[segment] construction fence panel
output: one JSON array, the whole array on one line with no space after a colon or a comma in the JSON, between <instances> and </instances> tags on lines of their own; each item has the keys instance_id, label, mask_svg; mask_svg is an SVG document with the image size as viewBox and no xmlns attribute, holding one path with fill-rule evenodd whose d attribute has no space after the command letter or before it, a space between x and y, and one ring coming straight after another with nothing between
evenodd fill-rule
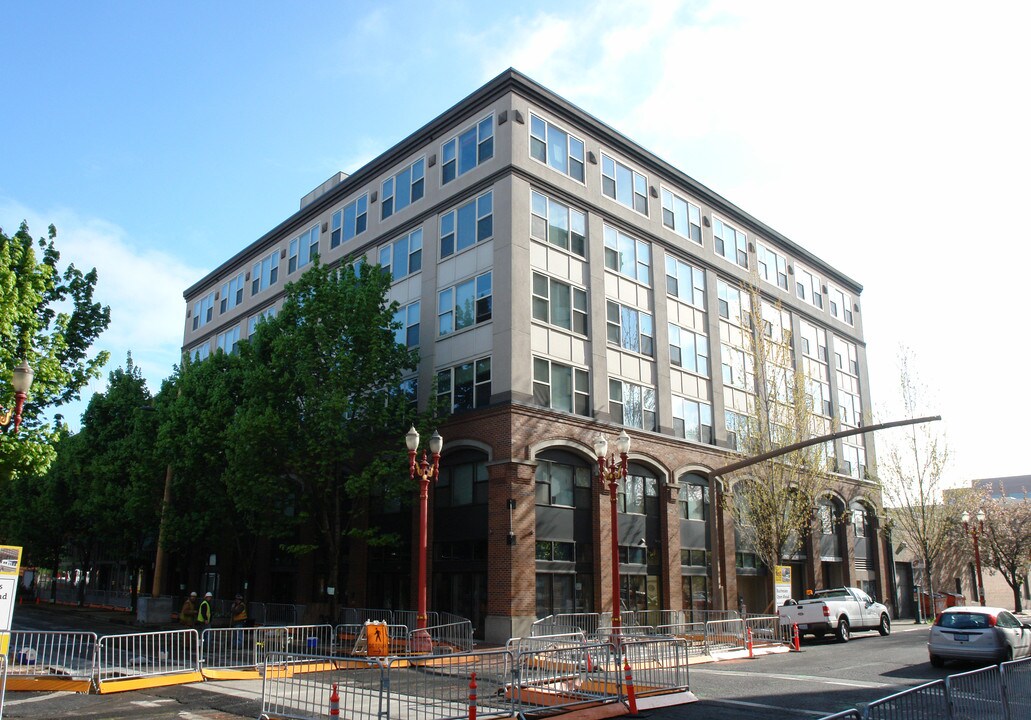
<instances>
[{"instance_id":1,"label":"construction fence panel","mask_svg":"<svg viewBox=\"0 0 1031 720\"><path fill-rule=\"evenodd\" d=\"M819 720L862 720L862 716L858 710L850 709L820 718Z\"/></svg>"},{"instance_id":2,"label":"construction fence panel","mask_svg":"<svg viewBox=\"0 0 1031 720\"><path fill-rule=\"evenodd\" d=\"M950 704L952 720L1005 720L1009 717L1006 711L1003 695L1002 678L998 665L977 670L950 675L945 679L946 691Z\"/></svg>"},{"instance_id":3,"label":"construction fence panel","mask_svg":"<svg viewBox=\"0 0 1031 720\"><path fill-rule=\"evenodd\" d=\"M599 627L611 625L611 613L563 613L546 617L535 622L531 630L531 635L549 635L558 634L580 630L590 637L597 635Z\"/></svg>"},{"instance_id":4,"label":"construction fence panel","mask_svg":"<svg viewBox=\"0 0 1031 720\"><path fill-rule=\"evenodd\" d=\"M740 619L729 620L709 621L705 624L706 638L705 642L709 653L739 649L744 649L746 640L745 621Z\"/></svg>"},{"instance_id":5,"label":"construction fence panel","mask_svg":"<svg viewBox=\"0 0 1031 720\"><path fill-rule=\"evenodd\" d=\"M473 650L473 633L471 621L467 620L445 624L425 628L432 641L432 654L447 654L457 652L468 652Z\"/></svg>"},{"instance_id":6,"label":"construction fence panel","mask_svg":"<svg viewBox=\"0 0 1031 720\"><path fill-rule=\"evenodd\" d=\"M261 718L280 718L294 720L315 720L329 716L334 684L337 689L340 716L353 720L384 720L386 688L388 684L385 667L380 660L371 658L331 658L323 656L310 656L273 652L266 655L263 671ZM296 672L298 668L316 671Z\"/></svg>"},{"instance_id":7,"label":"construction fence panel","mask_svg":"<svg viewBox=\"0 0 1031 720\"><path fill-rule=\"evenodd\" d=\"M706 622L687 622L655 627L657 634L673 636L682 639L685 644L685 650L691 656L701 656L708 653L706 642Z\"/></svg>"},{"instance_id":8,"label":"construction fence panel","mask_svg":"<svg viewBox=\"0 0 1031 720\"><path fill-rule=\"evenodd\" d=\"M339 610L340 624L347 625L363 625L366 621L386 622L389 624L392 620L393 614L391 610L385 609L355 608L342 608Z\"/></svg>"},{"instance_id":9,"label":"construction fence panel","mask_svg":"<svg viewBox=\"0 0 1031 720\"><path fill-rule=\"evenodd\" d=\"M388 717L400 720L456 720L469 717L471 696L475 691L476 699L476 713L478 717L512 717L517 710L511 691L513 681L514 657L510 651L495 650L428 657L424 656L410 659L394 658L388 661L389 688L386 699Z\"/></svg>"},{"instance_id":10,"label":"construction fence panel","mask_svg":"<svg viewBox=\"0 0 1031 720\"><path fill-rule=\"evenodd\" d=\"M587 643L586 635L581 631L574 631L566 633L558 633L551 635L542 635L519 638L512 638L506 642L506 649L516 655L523 653L530 653L546 649L567 649L571 647L580 647Z\"/></svg>"},{"instance_id":11,"label":"construction fence panel","mask_svg":"<svg viewBox=\"0 0 1031 720\"><path fill-rule=\"evenodd\" d=\"M865 709L863 716L864 720L944 720L951 717L945 680L938 680L887 697L870 703Z\"/></svg>"},{"instance_id":12,"label":"construction fence panel","mask_svg":"<svg viewBox=\"0 0 1031 720\"><path fill-rule=\"evenodd\" d=\"M386 621L392 625L405 625L410 631L414 631L418 626L418 611L408 610L395 610L390 612L390 618ZM435 626L451 622L450 620L442 621L438 612L431 611L426 613L426 625L431 626Z\"/></svg>"},{"instance_id":13,"label":"construction fence panel","mask_svg":"<svg viewBox=\"0 0 1031 720\"><path fill-rule=\"evenodd\" d=\"M369 652L368 641L368 624L352 625L341 624L336 626L334 630L334 635L336 643L336 653L347 656L365 657ZM411 653L411 632L406 625L389 625L385 625L387 633L387 655L401 654L406 655ZM368 621L373 623L378 621Z\"/></svg>"},{"instance_id":14,"label":"construction fence panel","mask_svg":"<svg viewBox=\"0 0 1031 720\"><path fill-rule=\"evenodd\" d=\"M266 656L270 653L334 654L334 628L329 625L305 625L301 626L284 626L205 629L201 636L201 646L204 669L255 669L264 665Z\"/></svg>"},{"instance_id":15,"label":"construction fence panel","mask_svg":"<svg viewBox=\"0 0 1031 720\"><path fill-rule=\"evenodd\" d=\"M1006 662L1000 665L1004 695L1011 718L1020 718L1031 717L1031 657L1022 660Z\"/></svg>"},{"instance_id":16,"label":"construction fence panel","mask_svg":"<svg viewBox=\"0 0 1031 720\"><path fill-rule=\"evenodd\" d=\"M45 684L47 689L84 690L90 687L94 675L97 644L97 634L90 632L56 632L14 631L9 634L8 658L11 687L18 690L41 689L41 684Z\"/></svg>"},{"instance_id":17,"label":"construction fence panel","mask_svg":"<svg viewBox=\"0 0 1031 720\"><path fill-rule=\"evenodd\" d=\"M105 693L105 683L110 684L112 690L119 681L126 687L126 681L137 680L146 681L133 686L120 689L201 681L203 677L200 672L200 638L195 629L106 636L99 638L96 672L97 689Z\"/></svg>"},{"instance_id":18,"label":"construction fence panel","mask_svg":"<svg viewBox=\"0 0 1031 720\"><path fill-rule=\"evenodd\" d=\"M780 619L778 615L772 615L762 616L757 615L753 616L748 616L745 620L746 629L752 630L752 640L754 645L767 645L780 644L784 642L781 630Z\"/></svg>"},{"instance_id":19,"label":"construction fence panel","mask_svg":"<svg viewBox=\"0 0 1031 720\"><path fill-rule=\"evenodd\" d=\"M638 696L685 691L689 689L689 676L688 672L689 654L686 641L678 638L656 638L654 639L634 639L623 642L622 646L626 663L630 665L635 690Z\"/></svg>"},{"instance_id":20,"label":"construction fence panel","mask_svg":"<svg viewBox=\"0 0 1031 720\"><path fill-rule=\"evenodd\" d=\"M561 709L569 710L588 705L618 701L622 693L622 665L620 656L612 644L595 642L575 647L535 650L517 655L515 659L518 678L514 684L513 697L521 714L548 713Z\"/></svg>"}]
</instances>

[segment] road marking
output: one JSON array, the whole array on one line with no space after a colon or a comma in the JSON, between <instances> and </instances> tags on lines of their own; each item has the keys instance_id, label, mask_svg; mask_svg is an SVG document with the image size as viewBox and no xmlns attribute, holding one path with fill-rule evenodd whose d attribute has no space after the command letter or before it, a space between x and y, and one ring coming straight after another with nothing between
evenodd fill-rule
<instances>
[{"instance_id":1,"label":"road marking","mask_svg":"<svg viewBox=\"0 0 1031 720\"><path fill-rule=\"evenodd\" d=\"M171 698L161 698L154 700L147 700L131 701L131 704L138 705L138 706L151 708L158 707L163 704L178 702Z\"/></svg>"},{"instance_id":2,"label":"road marking","mask_svg":"<svg viewBox=\"0 0 1031 720\"><path fill-rule=\"evenodd\" d=\"M690 671L694 673L703 673L732 676L749 676L780 679L792 681L801 681L861 688L872 688L891 687L891 684L863 681L845 680L816 676L789 674L782 674L740 671L726 671L698 668Z\"/></svg>"},{"instance_id":3,"label":"road marking","mask_svg":"<svg viewBox=\"0 0 1031 720\"><path fill-rule=\"evenodd\" d=\"M818 711L795 708L787 708L780 706L750 702L721 699L719 700L707 700L706 702L718 705L726 704L754 708L775 710L781 712L791 712L812 715L816 717L824 717L833 713L829 711Z\"/></svg>"}]
</instances>

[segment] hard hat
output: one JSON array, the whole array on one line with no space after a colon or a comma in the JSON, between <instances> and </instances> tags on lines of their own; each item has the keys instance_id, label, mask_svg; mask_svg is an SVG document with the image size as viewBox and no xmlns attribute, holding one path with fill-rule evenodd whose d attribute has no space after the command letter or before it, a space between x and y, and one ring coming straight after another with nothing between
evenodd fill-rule
<instances>
[{"instance_id":1,"label":"hard hat","mask_svg":"<svg viewBox=\"0 0 1031 720\"><path fill-rule=\"evenodd\" d=\"M204 596L205 598L209 598L213 597L213 594L209 591L210 592L206 592Z\"/></svg>"},{"instance_id":2,"label":"hard hat","mask_svg":"<svg viewBox=\"0 0 1031 720\"><path fill-rule=\"evenodd\" d=\"M197 597L197 593L195 592L191 592L190 595L190 597Z\"/></svg>"}]
</instances>

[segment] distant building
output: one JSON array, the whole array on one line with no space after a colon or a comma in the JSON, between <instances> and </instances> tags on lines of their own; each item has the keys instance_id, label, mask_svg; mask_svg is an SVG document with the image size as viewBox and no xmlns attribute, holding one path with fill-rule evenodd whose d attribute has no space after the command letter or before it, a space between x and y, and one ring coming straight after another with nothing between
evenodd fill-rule
<instances>
[{"instance_id":1,"label":"distant building","mask_svg":"<svg viewBox=\"0 0 1031 720\"><path fill-rule=\"evenodd\" d=\"M791 332L795 361L807 374L816 412L826 427L856 428L871 407L859 283L597 119L514 70L508 70L349 176L339 173L303 199L299 210L188 288L184 351L201 358L245 340L261 317L277 312L285 284L301 275L315 255L329 265L357 257L389 267L395 280L390 295L400 303L398 341L420 349L422 363L406 384L420 403L433 396L446 398L455 411L446 428L441 480L432 495L430 607L465 615L489 640L526 633L535 616L611 610L608 501L596 477L592 443L600 433L612 442L624 428L632 435L629 478L619 498L619 556L623 603L640 610L766 607L765 571L746 548L738 548L722 485L710 486L704 473L737 458L735 431L753 386L742 342L743 283L757 272L768 312L779 302L778 326ZM882 506L871 444L858 434L832 446L834 492L824 499L812 537L799 554L783 561L795 567L793 594L828 585L860 585L883 599L892 592L880 524ZM405 544L396 550L352 548L347 560L347 601L365 607L412 607L414 558ZM264 568L301 603L325 601L321 568L270 557ZM410 538L412 517L384 510L380 523ZM271 586L257 576L250 587L257 596Z\"/></svg>"}]
</instances>

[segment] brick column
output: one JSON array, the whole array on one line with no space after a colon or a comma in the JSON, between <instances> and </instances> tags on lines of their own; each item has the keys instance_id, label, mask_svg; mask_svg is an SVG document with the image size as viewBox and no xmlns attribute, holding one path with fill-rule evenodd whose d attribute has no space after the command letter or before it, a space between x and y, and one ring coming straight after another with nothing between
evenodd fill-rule
<instances>
[{"instance_id":1,"label":"brick column","mask_svg":"<svg viewBox=\"0 0 1031 720\"><path fill-rule=\"evenodd\" d=\"M679 505L678 500L679 484L671 483L661 489L660 496L665 498L660 515L660 523L662 542L660 562L663 566L663 574L666 580L662 593L662 607L673 610L684 608L682 576L680 551L681 547Z\"/></svg>"},{"instance_id":2,"label":"brick column","mask_svg":"<svg viewBox=\"0 0 1031 720\"><path fill-rule=\"evenodd\" d=\"M489 464L488 521L488 567L487 571L488 599L485 638L488 643L503 644L512 637L529 635L531 626L536 617L535 504L534 463L507 461ZM514 502L514 508L510 508L510 501ZM515 539L510 540L510 531Z\"/></svg>"}]
</instances>

